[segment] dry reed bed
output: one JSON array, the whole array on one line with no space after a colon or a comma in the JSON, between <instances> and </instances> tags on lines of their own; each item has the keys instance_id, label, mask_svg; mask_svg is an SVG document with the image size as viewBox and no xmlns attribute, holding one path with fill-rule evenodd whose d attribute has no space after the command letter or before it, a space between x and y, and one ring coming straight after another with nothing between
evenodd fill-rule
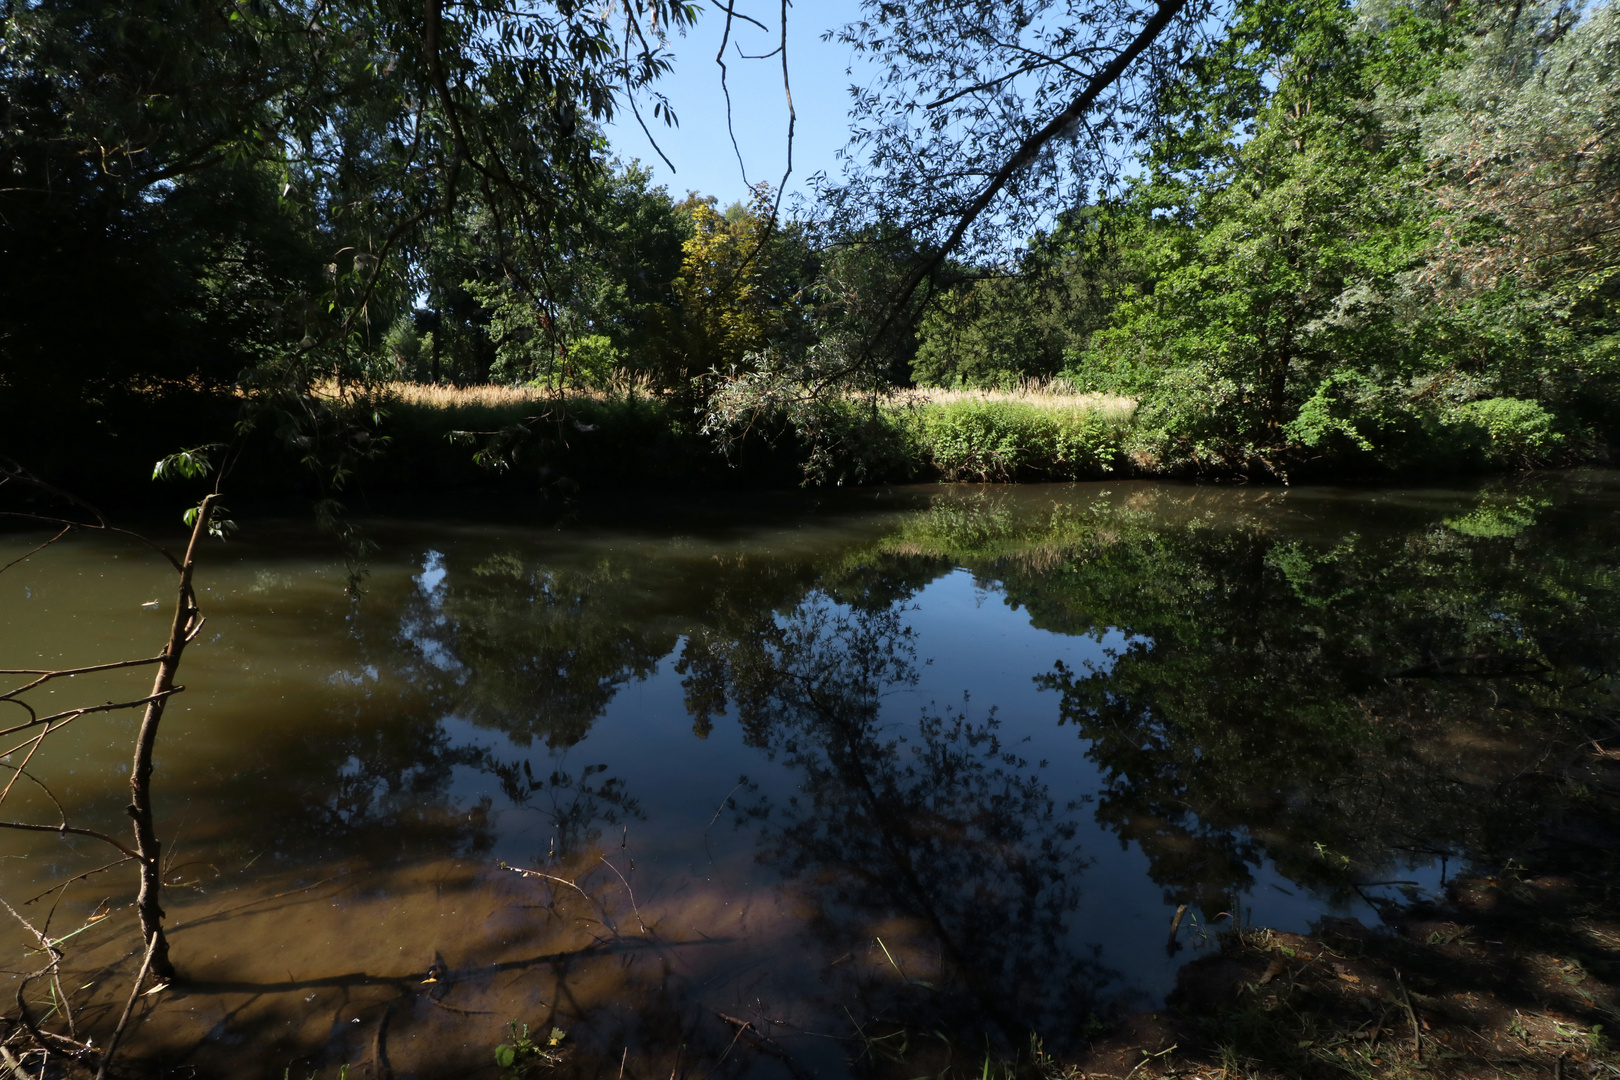
<instances>
[{"instance_id":1,"label":"dry reed bed","mask_svg":"<svg viewBox=\"0 0 1620 1080\"><path fill-rule=\"evenodd\" d=\"M917 388L896 394L897 401L914 401L929 405L943 406L964 402L1001 403L1021 405L1049 412L1077 413L1082 412L1100 412L1119 419L1128 419L1138 406L1134 399L1113 395L1077 392L1062 384L1036 384L1016 390L967 390L936 388Z\"/></svg>"},{"instance_id":2,"label":"dry reed bed","mask_svg":"<svg viewBox=\"0 0 1620 1080\"><path fill-rule=\"evenodd\" d=\"M1126 420L1135 412L1136 402L1129 398L1105 394L1079 393L1060 383L1035 384L1016 390L961 390L937 388L917 388L897 392L889 397L890 404L905 406L945 406L968 402L1020 405L1054 413L1100 412L1114 419ZM561 397L601 400L616 395L609 392L573 389L563 392L552 389L509 385L450 386L400 382L389 384L383 392L386 398L410 406L443 409L467 407L499 408L551 402ZM645 392L646 386L635 387Z\"/></svg>"},{"instance_id":3,"label":"dry reed bed","mask_svg":"<svg viewBox=\"0 0 1620 1080\"><path fill-rule=\"evenodd\" d=\"M383 391L383 397L405 405L439 409L470 407L499 408L543 403L556 400L557 395L555 391L530 387L494 384L470 386L435 385L404 382L390 383Z\"/></svg>"}]
</instances>

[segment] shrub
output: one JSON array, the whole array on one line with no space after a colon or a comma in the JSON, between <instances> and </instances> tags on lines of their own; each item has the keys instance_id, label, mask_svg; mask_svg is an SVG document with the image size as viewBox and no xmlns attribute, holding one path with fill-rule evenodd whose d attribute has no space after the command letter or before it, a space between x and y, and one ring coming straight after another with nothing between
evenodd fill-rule
<instances>
[{"instance_id":1,"label":"shrub","mask_svg":"<svg viewBox=\"0 0 1620 1080\"><path fill-rule=\"evenodd\" d=\"M1499 397L1471 402L1459 406L1449 418L1452 424L1474 429L1486 442L1484 450L1491 464L1498 466L1521 467L1547 463L1554 458L1566 438L1555 429L1556 419L1538 402L1519 398Z\"/></svg>"},{"instance_id":2,"label":"shrub","mask_svg":"<svg viewBox=\"0 0 1620 1080\"><path fill-rule=\"evenodd\" d=\"M615 348L610 338L599 333L575 339L567 348L565 365L566 369L565 381L567 385L601 389L609 386L622 363L623 359Z\"/></svg>"},{"instance_id":3,"label":"shrub","mask_svg":"<svg viewBox=\"0 0 1620 1080\"><path fill-rule=\"evenodd\" d=\"M1022 402L966 399L925 406L917 414L919 449L945 480L1007 481L1023 476L1071 479L1110 473L1119 452L1121 421L1099 410L1079 408L1058 409Z\"/></svg>"}]
</instances>

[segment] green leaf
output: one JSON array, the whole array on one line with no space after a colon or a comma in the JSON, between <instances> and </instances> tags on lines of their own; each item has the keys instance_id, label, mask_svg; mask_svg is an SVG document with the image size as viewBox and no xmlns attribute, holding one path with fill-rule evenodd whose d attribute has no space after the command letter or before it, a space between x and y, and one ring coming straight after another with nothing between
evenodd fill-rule
<instances>
[{"instance_id":1,"label":"green leaf","mask_svg":"<svg viewBox=\"0 0 1620 1080\"><path fill-rule=\"evenodd\" d=\"M155 464L152 475L153 480L184 479L203 479L213 471L213 465L208 455L209 451L219 448L222 444L208 444L203 446L180 451L162 458Z\"/></svg>"}]
</instances>

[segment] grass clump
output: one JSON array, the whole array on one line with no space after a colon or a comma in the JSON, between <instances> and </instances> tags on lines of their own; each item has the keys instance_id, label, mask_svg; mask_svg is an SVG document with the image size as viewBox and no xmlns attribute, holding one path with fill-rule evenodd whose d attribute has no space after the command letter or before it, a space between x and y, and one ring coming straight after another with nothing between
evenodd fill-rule
<instances>
[{"instance_id":1,"label":"grass clump","mask_svg":"<svg viewBox=\"0 0 1620 1080\"><path fill-rule=\"evenodd\" d=\"M1077 479L1107 475L1120 467L1122 442L1133 412L1129 401L1082 396L1050 397L999 395L936 395L926 398L915 414L915 444L920 461L941 479L998 482L1025 479Z\"/></svg>"}]
</instances>

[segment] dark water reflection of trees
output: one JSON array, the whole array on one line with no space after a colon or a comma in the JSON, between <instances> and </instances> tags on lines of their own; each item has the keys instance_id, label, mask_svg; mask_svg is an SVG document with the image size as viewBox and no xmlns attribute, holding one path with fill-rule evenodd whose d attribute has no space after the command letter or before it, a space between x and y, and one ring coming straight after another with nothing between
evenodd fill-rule
<instances>
[{"instance_id":1,"label":"dark water reflection of trees","mask_svg":"<svg viewBox=\"0 0 1620 1080\"><path fill-rule=\"evenodd\" d=\"M682 567L682 587L650 608L646 566L562 570L516 552L429 563L385 642L370 642L406 675L412 704L385 733L356 731L342 776L325 778L327 828L356 828L444 796L457 766L489 773L509 802L550 812L565 850L587 846L601 826L643 813L639 794L607 774L456 744L439 721L451 714L557 756L581 741L619 691L673 655L695 734L734 721L749 745L791 771L792 790L740 792L735 803L763 861L803 896L827 976L821 992L854 1015L1017 1041L1032 1028L1056 1039L1075 1031L1112 979L1073 924L1090 862L1079 838L1094 824L1140 847L1167 902L1191 904L1209 919L1231 909L1266 859L1295 884L1345 895L1436 857L1497 862L1549 844L1578 862L1597 834L1552 812L1563 793L1549 763L1591 738L1615 735L1616 565L1609 494L1598 484L1559 479L1443 499L1318 498L1166 488L1039 498L1026 493L941 493L931 510L901 517L882 535L795 559L719 560ZM1052 693L1052 722L1071 726L1104 780L1092 802L1059 803L1042 770L1005 746L991 701L909 712L892 701L927 661L927 626L908 607L921 588L962 566L1046 631L1094 638L1119 630L1128 642L1107 664L1033 667L1028 675ZM462 841L476 850L488 829L459 816Z\"/></svg>"},{"instance_id":2,"label":"dark water reflection of trees","mask_svg":"<svg viewBox=\"0 0 1620 1080\"><path fill-rule=\"evenodd\" d=\"M1120 504L1094 506L1067 522L1064 558L1041 568L1012 556L978 567L1045 628L1072 634L1116 626L1132 637L1113 662L1075 671L1058 664L1040 683L1061 695L1061 723L1073 725L1107 778L1095 809L1098 822L1142 846L1168 899L1227 911L1264 853L1293 881L1347 891L1362 882L1404 877L1403 865L1437 856L1500 863L1535 846L1562 845L1577 862L1584 843L1576 828L1547 820L1558 791L1556 764L1590 738L1614 735L1617 601L1611 506L1562 485L1487 493L1453 514L1367 507L1359 515L1289 514L1161 489Z\"/></svg>"},{"instance_id":3,"label":"dark water reflection of trees","mask_svg":"<svg viewBox=\"0 0 1620 1080\"><path fill-rule=\"evenodd\" d=\"M1005 749L993 710L925 710L913 720L898 722L881 708L886 694L917 682L915 638L898 603L846 608L817 593L785 617L759 621L737 635L711 634L683 656L687 702L704 715L731 705L749 743L792 769L798 788L783 798L757 793L742 802L740 814L758 824L759 858L804 892L811 910L805 922L825 953L832 997L866 1017L968 1035L985 1027L1014 1045L1034 1029L1053 1035L1085 1018L1096 988L1107 979L1090 948L1075 949L1069 930L1087 862L1076 841L1075 807L1056 804L1038 767Z\"/></svg>"}]
</instances>

